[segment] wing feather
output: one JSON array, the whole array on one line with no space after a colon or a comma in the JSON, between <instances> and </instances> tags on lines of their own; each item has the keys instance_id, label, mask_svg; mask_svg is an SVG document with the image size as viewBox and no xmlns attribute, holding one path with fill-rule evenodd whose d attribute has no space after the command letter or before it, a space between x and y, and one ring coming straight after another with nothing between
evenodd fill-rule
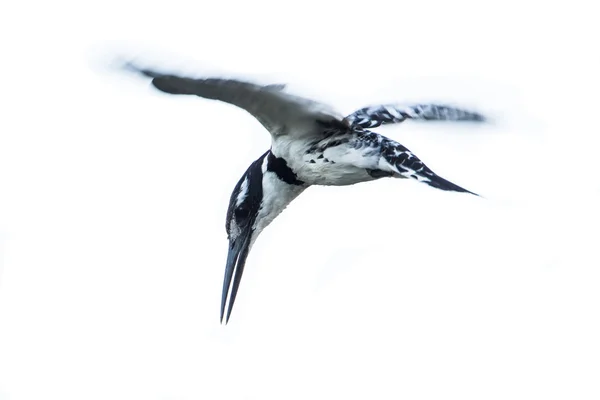
<instances>
[{"instance_id":1,"label":"wing feather","mask_svg":"<svg viewBox=\"0 0 600 400\"><path fill-rule=\"evenodd\" d=\"M322 130L318 123L342 122L343 118L327 106L321 103L284 92L285 85L277 84L263 86L248 82L238 80L213 78L199 79L161 73L151 69L139 68L131 64L127 64L126 68L152 78L152 84L158 89L168 94L194 95L204 98L220 101L234 105L245 110L255 117L274 137L282 135L302 136L319 135Z\"/></svg>"},{"instance_id":2,"label":"wing feather","mask_svg":"<svg viewBox=\"0 0 600 400\"><path fill-rule=\"evenodd\" d=\"M388 104L384 105L371 106L362 108L348 115L345 119L351 126L366 128L372 128L387 124L400 123L408 119L430 121L458 121L483 122L487 119L480 113L447 105L435 104L423 104L407 105Z\"/></svg>"}]
</instances>

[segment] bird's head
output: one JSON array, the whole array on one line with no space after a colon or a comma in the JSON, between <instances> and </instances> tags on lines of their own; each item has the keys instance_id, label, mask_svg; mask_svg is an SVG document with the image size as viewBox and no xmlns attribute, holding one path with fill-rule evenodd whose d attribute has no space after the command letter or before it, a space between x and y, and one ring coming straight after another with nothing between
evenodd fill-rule
<instances>
[{"instance_id":1,"label":"bird's head","mask_svg":"<svg viewBox=\"0 0 600 400\"><path fill-rule=\"evenodd\" d=\"M288 204L307 187L300 181L289 181L288 176L281 173L290 173L289 167L285 172L281 170L282 165L287 168L285 162L273 156L272 152L268 151L251 164L236 185L231 195L226 220L226 229L229 241L229 247L223 286L221 309L221 323L224 317L226 304L228 303L226 321L228 321L235 301L247 257L254 242L259 235Z\"/></svg>"}]
</instances>

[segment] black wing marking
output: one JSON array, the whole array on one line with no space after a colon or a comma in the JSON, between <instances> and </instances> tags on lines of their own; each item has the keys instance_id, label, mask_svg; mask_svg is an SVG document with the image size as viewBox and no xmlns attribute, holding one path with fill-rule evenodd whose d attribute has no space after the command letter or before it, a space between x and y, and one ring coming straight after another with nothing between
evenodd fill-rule
<instances>
[{"instance_id":1,"label":"black wing marking","mask_svg":"<svg viewBox=\"0 0 600 400\"><path fill-rule=\"evenodd\" d=\"M345 120L348 124L354 127L371 128L386 124L400 123L407 119L433 121L461 121L484 122L486 119L482 114L446 105L433 104L401 105L389 104L387 105L380 105L361 108L347 116Z\"/></svg>"},{"instance_id":2,"label":"black wing marking","mask_svg":"<svg viewBox=\"0 0 600 400\"><path fill-rule=\"evenodd\" d=\"M386 161L389 167L379 171L368 171L373 177L383 177L392 172L399 175L404 178L410 178L426 184L437 189L448 191L464 192L479 196L479 195L461 187L441 177L434 172L421 160L407 148L401 144L386 137L370 131L363 131L358 136L358 140L355 144L356 147L360 146L369 147L378 147L382 158Z\"/></svg>"}]
</instances>

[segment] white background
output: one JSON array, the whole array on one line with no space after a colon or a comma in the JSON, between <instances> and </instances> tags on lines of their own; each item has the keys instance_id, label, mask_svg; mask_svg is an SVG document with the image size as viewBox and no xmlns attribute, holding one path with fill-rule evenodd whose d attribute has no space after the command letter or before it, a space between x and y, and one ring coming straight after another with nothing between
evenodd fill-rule
<instances>
[{"instance_id":1,"label":"white background","mask_svg":"<svg viewBox=\"0 0 600 400\"><path fill-rule=\"evenodd\" d=\"M598 105L600 58L594 2L464 1L277 2L273 1L60 1L6 2L0 8L1 73L0 164L0 400L92 399L600 399L600 180ZM408 146L436 172L486 198L437 191L419 183L392 179L346 187L313 187L306 191L261 235L250 255L230 325L220 326L218 317L227 243L224 219L230 192L248 164L269 148L269 136L258 122L234 107L196 98L168 96L151 89L145 80L110 69L113 56L134 57L147 65L204 74L232 75L267 83L288 82L290 91L329 103L345 114L368 104L398 101L445 101L481 110L495 119L487 126L407 123L378 130Z\"/></svg>"}]
</instances>

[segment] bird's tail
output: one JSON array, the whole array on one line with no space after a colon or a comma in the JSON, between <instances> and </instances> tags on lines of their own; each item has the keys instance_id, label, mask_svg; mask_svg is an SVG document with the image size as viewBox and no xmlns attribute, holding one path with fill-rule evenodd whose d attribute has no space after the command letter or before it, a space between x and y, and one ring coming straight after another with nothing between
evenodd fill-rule
<instances>
[{"instance_id":1,"label":"bird's tail","mask_svg":"<svg viewBox=\"0 0 600 400\"><path fill-rule=\"evenodd\" d=\"M391 170L405 178L410 178L426 184L434 188L446 191L450 191L468 193L480 197L479 195L453 183L438 175L425 165L421 160L405 147L395 142L393 145L388 145L382 155Z\"/></svg>"},{"instance_id":2,"label":"bird's tail","mask_svg":"<svg viewBox=\"0 0 600 400\"><path fill-rule=\"evenodd\" d=\"M446 191L462 192L471 194L480 197L480 195L463 188L453 183L430 171L431 174L427 174L423 177L427 179L420 180L433 188L434 188Z\"/></svg>"}]
</instances>

